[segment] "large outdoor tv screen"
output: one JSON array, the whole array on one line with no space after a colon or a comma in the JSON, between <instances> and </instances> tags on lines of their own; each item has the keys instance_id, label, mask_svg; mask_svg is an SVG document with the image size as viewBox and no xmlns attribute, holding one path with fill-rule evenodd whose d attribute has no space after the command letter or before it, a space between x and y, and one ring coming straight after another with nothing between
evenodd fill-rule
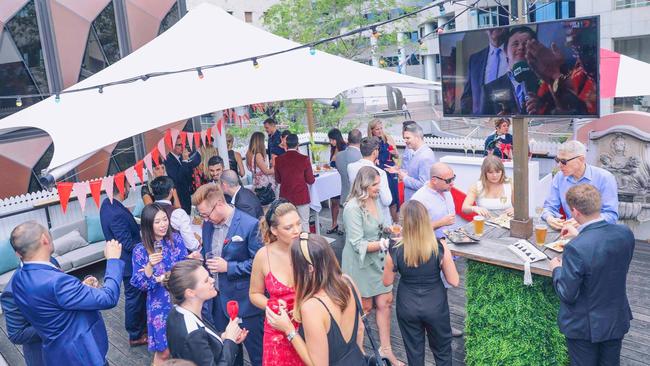
<instances>
[{"instance_id":1,"label":"large outdoor tv screen","mask_svg":"<svg viewBox=\"0 0 650 366\"><path fill-rule=\"evenodd\" d=\"M529 117L553 116L572 117L599 117L599 17L590 17L557 21L481 29L469 31L440 34L439 39L441 63L443 112L445 116L458 117L524 116Z\"/></svg>"}]
</instances>

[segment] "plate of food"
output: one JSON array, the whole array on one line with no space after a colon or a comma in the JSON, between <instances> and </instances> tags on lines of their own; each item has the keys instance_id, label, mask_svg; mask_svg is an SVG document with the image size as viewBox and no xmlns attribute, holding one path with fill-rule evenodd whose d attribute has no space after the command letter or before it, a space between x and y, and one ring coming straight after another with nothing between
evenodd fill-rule
<instances>
[{"instance_id":1,"label":"plate of food","mask_svg":"<svg viewBox=\"0 0 650 366\"><path fill-rule=\"evenodd\" d=\"M557 252L562 253L564 250L565 245L571 240L569 239L561 239L547 244L545 244L545 248L546 247Z\"/></svg>"},{"instance_id":2,"label":"plate of food","mask_svg":"<svg viewBox=\"0 0 650 366\"><path fill-rule=\"evenodd\" d=\"M451 230L445 230L444 232L448 240L456 244L471 244L477 243L481 240L474 235L471 234L462 228L454 230L450 231Z\"/></svg>"},{"instance_id":3,"label":"plate of food","mask_svg":"<svg viewBox=\"0 0 650 366\"><path fill-rule=\"evenodd\" d=\"M510 229L510 222L512 218L512 217L505 213L495 217L491 218L487 220L487 222L505 228Z\"/></svg>"}]
</instances>

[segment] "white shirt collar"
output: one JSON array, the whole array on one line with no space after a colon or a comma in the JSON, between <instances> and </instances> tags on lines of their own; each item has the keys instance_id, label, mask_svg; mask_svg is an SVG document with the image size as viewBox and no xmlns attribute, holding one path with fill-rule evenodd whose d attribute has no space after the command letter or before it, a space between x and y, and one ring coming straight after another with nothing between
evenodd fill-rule
<instances>
[{"instance_id":1,"label":"white shirt collar","mask_svg":"<svg viewBox=\"0 0 650 366\"><path fill-rule=\"evenodd\" d=\"M489 55L493 55L497 48L501 50L501 54L504 55L504 45L502 45L499 47L494 47L491 43L489 46Z\"/></svg>"},{"instance_id":2,"label":"white shirt collar","mask_svg":"<svg viewBox=\"0 0 650 366\"><path fill-rule=\"evenodd\" d=\"M233 205L235 204L236 197L239 192L242 188L243 187L239 186L233 195L230 203Z\"/></svg>"},{"instance_id":3,"label":"white shirt collar","mask_svg":"<svg viewBox=\"0 0 650 366\"><path fill-rule=\"evenodd\" d=\"M580 232L589 225L590 225L597 222L603 221L605 219L601 216L599 216L599 217L595 219L584 223L578 227L578 231Z\"/></svg>"},{"instance_id":4,"label":"white shirt collar","mask_svg":"<svg viewBox=\"0 0 650 366\"><path fill-rule=\"evenodd\" d=\"M167 204L171 205L172 204L170 200L156 200L155 203L160 203Z\"/></svg>"},{"instance_id":5,"label":"white shirt collar","mask_svg":"<svg viewBox=\"0 0 650 366\"><path fill-rule=\"evenodd\" d=\"M204 329L207 333L219 340L222 344L223 343L222 339L209 328L205 326L205 325L195 314L188 310L176 304L175 306L176 311L183 315L186 327L188 334L195 330L196 330L200 327Z\"/></svg>"}]
</instances>

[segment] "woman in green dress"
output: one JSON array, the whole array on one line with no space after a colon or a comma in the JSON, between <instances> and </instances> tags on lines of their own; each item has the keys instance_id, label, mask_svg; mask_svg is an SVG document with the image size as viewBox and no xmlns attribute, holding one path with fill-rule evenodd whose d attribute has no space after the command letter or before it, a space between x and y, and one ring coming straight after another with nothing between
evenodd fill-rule
<instances>
[{"instance_id":1,"label":"woman in green dress","mask_svg":"<svg viewBox=\"0 0 650 366\"><path fill-rule=\"evenodd\" d=\"M342 255L342 266L343 272L351 277L357 285L362 296L362 303L363 309L366 314L372 311L374 305L376 309L376 318L381 346L380 353L389 359L393 365L403 365L393 354L390 342L390 318L391 304L393 300L392 285L384 286L382 282L383 264L388 246L388 239L381 239L382 231L390 225L390 216L385 207L381 204L379 196L380 184L380 177L375 168L367 166L360 169L354 182L343 212L343 219L346 235L346 240Z\"/></svg>"}]
</instances>

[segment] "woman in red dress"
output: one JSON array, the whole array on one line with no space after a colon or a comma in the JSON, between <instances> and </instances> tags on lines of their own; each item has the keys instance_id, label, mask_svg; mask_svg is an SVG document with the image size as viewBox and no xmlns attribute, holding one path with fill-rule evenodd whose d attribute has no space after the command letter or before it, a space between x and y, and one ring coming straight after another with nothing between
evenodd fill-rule
<instances>
[{"instance_id":1,"label":"woman in red dress","mask_svg":"<svg viewBox=\"0 0 650 366\"><path fill-rule=\"evenodd\" d=\"M295 293L291 262L291 245L295 239L299 237L301 230L301 223L300 218L294 205L283 199L278 199L271 204L266 214L260 221L260 232L265 244L257 253L253 262L249 295L252 303L260 309L268 307L277 313L279 307L285 308L288 313L292 314L295 297ZM263 366L301 366L303 363L292 345L286 338L284 333L273 328L265 321L264 327L263 350ZM265 293L269 294L268 299ZM297 327L297 322L293 325Z\"/></svg>"}]
</instances>

